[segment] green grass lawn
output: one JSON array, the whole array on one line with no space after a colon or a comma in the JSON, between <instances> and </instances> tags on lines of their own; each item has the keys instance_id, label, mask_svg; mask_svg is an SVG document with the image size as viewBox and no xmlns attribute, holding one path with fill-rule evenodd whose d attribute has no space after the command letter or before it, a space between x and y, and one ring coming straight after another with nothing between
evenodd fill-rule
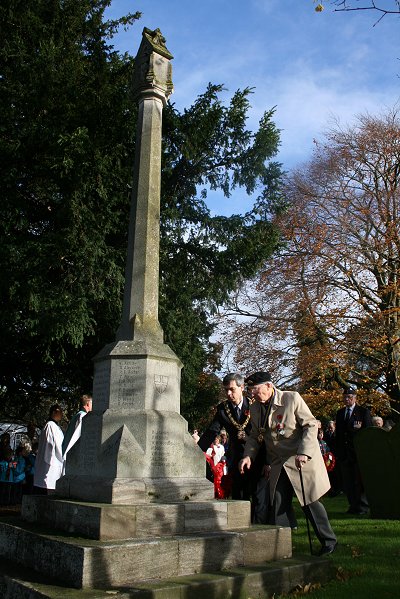
<instances>
[{"instance_id":1,"label":"green grass lawn","mask_svg":"<svg viewBox=\"0 0 400 599\"><path fill-rule=\"evenodd\" d=\"M356 516L345 514L348 506L345 496L341 495L334 498L324 498L323 502L327 510L331 524L337 536L339 545L334 553L325 559L332 559L337 569L337 579L319 588L311 591L312 599L371 599L400 598L400 520L382 520L372 519L367 516ZM309 544L305 519L298 503L295 508L299 523L299 529L293 532L293 557L297 554L309 554ZM320 545L311 528L314 551L318 550Z\"/></svg>"}]
</instances>

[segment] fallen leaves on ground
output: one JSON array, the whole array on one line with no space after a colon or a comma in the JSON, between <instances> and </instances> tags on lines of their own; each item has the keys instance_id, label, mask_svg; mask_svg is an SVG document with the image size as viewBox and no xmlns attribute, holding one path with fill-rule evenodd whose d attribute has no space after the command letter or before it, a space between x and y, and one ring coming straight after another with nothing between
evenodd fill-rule
<instances>
[{"instance_id":1,"label":"fallen leaves on ground","mask_svg":"<svg viewBox=\"0 0 400 599\"><path fill-rule=\"evenodd\" d=\"M345 570L341 567L340 566L337 570L336 575L336 579L340 581L344 582L350 579L351 575L350 572Z\"/></svg>"},{"instance_id":2,"label":"fallen leaves on ground","mask_svg":"<svg viewBox=\"0 0 400 599\"><path fill-rule=\"evenodd\" d=\"M351 549L351 554L353 558L356 558L361 557L364 555L358 547L352 546Z\"/></svg>"},{"instance_id":3,"label":"fallen leaves on ground","mask_svg":"<svg viewBox=\"0 0 400 599\"><path fill-rule=\"evenodd\" d=\"M319 583L306 583L303 585L296 585L296 587L291 591L290 595L293 596L299 596L304 595L321 588L321 584Z\"/></svg>"}]
</instances>

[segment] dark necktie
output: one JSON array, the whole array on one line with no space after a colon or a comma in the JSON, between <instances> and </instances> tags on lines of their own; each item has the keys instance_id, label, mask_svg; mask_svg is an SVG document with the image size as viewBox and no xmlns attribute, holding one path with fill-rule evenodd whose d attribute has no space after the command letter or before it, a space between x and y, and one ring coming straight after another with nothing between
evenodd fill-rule
<instances>
[{"instance_id":1,"label":"dark necktie","mask_svg":"<svg viewBox=\"0 0 400 599\"><path fill-rule=\"evenodd\" d=\"M241 420L240 419L241 413L240 407L239 406L235 406L235 409L237 421Z\"/></svg>"},{"instance_id":2,"label":"dark necktie","mask_svg":"<svg viewBox=\"0 0 400 599\"><path fill-rule=\"evenodd\" d=\"M266 403L260 403L260 419L261 425L262 427L266 426L267 423L267 419L269 412L270 401Z\"/></svg>"},{"instance_id":3,"label":"dark necktie","mask_svg":"<svg viewBox=\"0 0 400 599\"><path fill-rule=\"evenodd\" d=\"M349 419L351 414L350 408L346 408L345 415L345 422L348 422Z\"/></svg>"}]
</instances>

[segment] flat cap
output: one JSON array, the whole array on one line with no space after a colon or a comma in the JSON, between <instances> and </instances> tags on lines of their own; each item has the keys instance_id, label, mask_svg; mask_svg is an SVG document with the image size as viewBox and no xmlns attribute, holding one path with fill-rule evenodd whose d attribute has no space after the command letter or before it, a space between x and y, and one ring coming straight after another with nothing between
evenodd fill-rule
<instances>
[{"instance_id":1,"label":"flat cap","mask_svg":"<svg viewBox=\"0 0 400 599\"><path fill-rule=\"evenodd\" d=\"M267 382L271 382L271 374L268 372L259 371L252 374L245 379L245 383L249 386L252 386L265 383Z\"/></svg>"}]
</instances>

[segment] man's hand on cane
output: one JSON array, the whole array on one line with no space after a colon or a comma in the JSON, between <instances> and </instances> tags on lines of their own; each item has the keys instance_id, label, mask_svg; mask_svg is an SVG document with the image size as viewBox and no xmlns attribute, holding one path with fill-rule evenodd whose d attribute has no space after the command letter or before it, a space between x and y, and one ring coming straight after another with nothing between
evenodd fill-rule
<instances>
[{"instance_id":1,"label":"man's hand on cane","mask_svg":"<svg viewBox=\"0 0 400 599\"><path fill-rule=\"evenodd\" d=\"M301 454L299 454L295 456L295 460L296 468L299 470L306 464L309 458L308 457L308 456Z\"/></svg>"}]
</instances>

